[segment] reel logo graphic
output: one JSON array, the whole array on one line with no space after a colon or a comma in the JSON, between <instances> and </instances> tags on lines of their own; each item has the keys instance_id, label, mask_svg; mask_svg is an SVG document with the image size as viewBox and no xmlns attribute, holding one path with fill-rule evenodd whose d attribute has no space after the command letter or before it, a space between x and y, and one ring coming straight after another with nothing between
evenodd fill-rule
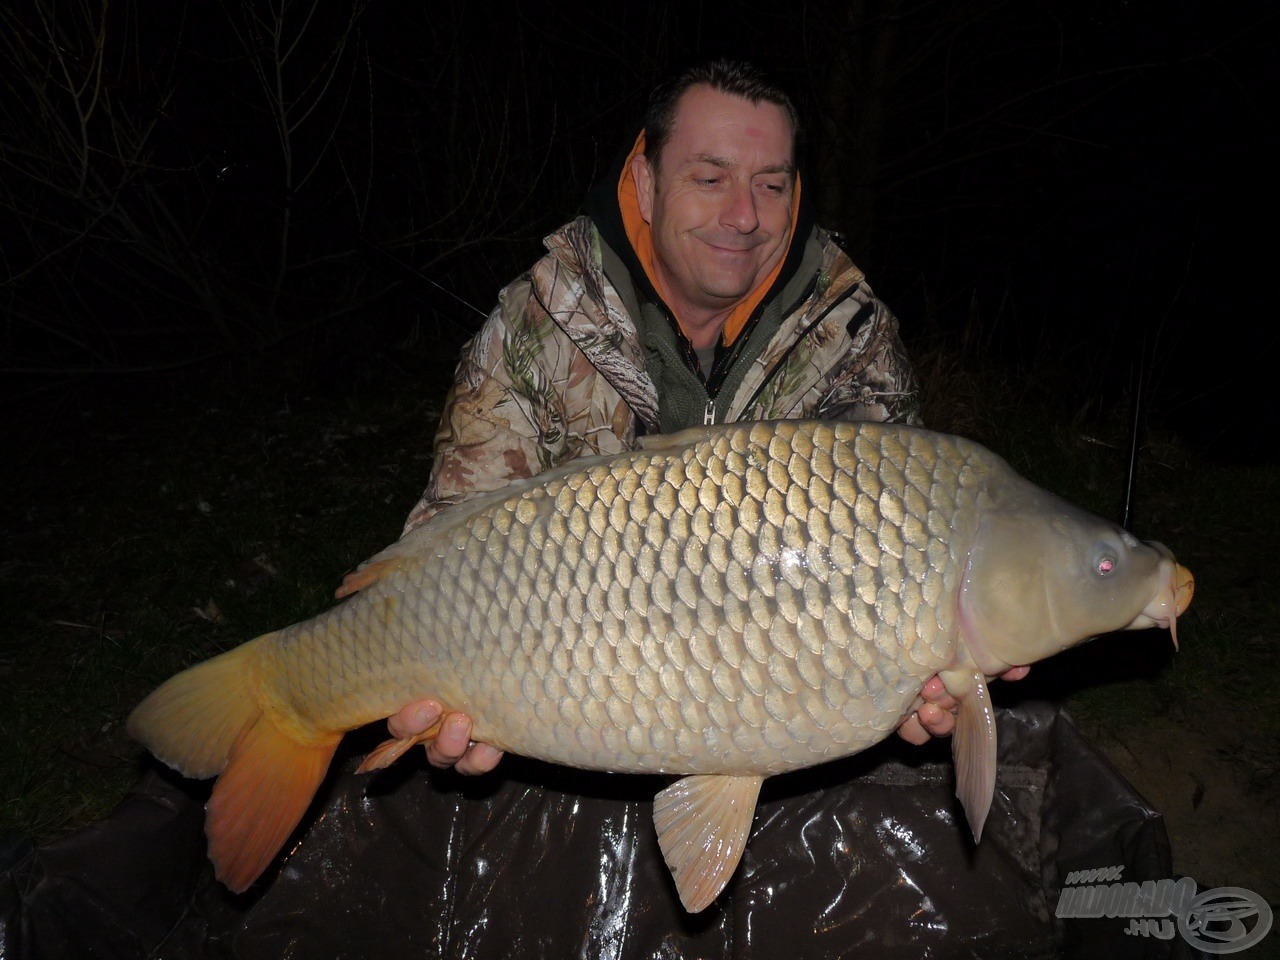
<instances>
[{"instance_id":1,"label":"reel logo graphic","mask_svg":"<svg viewBox=\"0 0 1280 960\"><path fill-rule=\"evenodd\" d=\"M1221 887L1207 890L1193 899L1184 914L1179 916L1178 929L1184 938L1204 954L1227 954L1242 951L1256 944L1266 936L1272 924L1273 916L1270 906L1261 896L1246 889L1235 887Z\"/></svg>"},{"instance_id":2,"label":"reel logo graphic","mask_svg":"<svg viewBox=\"0 0 1280 960\"><path fill-rule=\"evenodd\" d=\"M1272 911L1265 899L1250 890L1236 887L1213 888L1197 894L1196 882L1188 877L1173 880L1121 882L1123 865L1069 873L1059 899L1056 916L1063 919L1096 918L1130 918L1123 932L1127 935L1170 940L1176 931L1189 943L1204 954L1222 955L1240 952L1260 942L1270 930L1273 919Z\"/></svg>"}]
</instances>

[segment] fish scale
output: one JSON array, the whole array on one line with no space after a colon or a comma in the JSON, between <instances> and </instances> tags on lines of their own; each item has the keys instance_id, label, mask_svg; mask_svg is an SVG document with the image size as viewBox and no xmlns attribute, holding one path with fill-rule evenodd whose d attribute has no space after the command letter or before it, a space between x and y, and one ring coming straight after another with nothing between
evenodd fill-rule
<instances>
[{"instance_id":1,"label":"fish scale","mask_svg":"<svg viewBox=\"0 0 1280 960\"><path fill-rule=\"evenodd\" d=\"M588 768L689 773L748 772L773 773L875 742L896 724L926 678L945 664L946 645L935 638L955 638L952 611L934 606L924 618L905 617L903 594L923 605L924 577L958 561L948 553L931 558L905 544L904 527L926 528L928 510L940 508L920 494L915 513L893 490L909 474L926 477L961 453L954 447L915 450L895 441L875 448L863 437L853 443L855 462L825 452L858 436L853 425L805 425L797 422L728 430L713 443L601 463L492 501L434 538L431 524L417 537L431 545L349 602L376 610L389 596L403 598L395 615L415 621L409 635L375 665L351 637L376 637L372 616L335 636L312 628L315 666L289 688L296 710L350 727L391 712L417 691L428 690L475 717L475 737L522 754ZM679 705L714 697L735 707L715 713L745 727L733 752L704 750L699 739L670 735L685 723ZM625 730L608 744L579 730L585 704L604 694L604 720L628 714L608 700L632 698L631 725L657 720L659 727ZM347 674L376 674L360 687L391 692L376 704L343 701L351 716L335 715L335 705L318 703L315 692L349 686ZM804 616L819 624L844 610L848 617L821 640L822 658L800 669L795 657ZM631 684L590 684L597 644L611 647L610 668L630 671ZM812 715L827 676L836 678L850 699ZM634 563L609 564L604 543L643 544ZM620 590L635 582L630 605L609 602L607 581L616 570ZM728 475L728 460L749 464L742 487L715 483ZM695 577L709 554L722 558L718 577ZM726 525L739 542L736 551L709 543ZM723 617L739 628L721 632L706 614L725 607ZM856 531L853 556L840 548L840 529ZM730 664L718 677L692 654L699 647L705 661ZM706 540L689 534L701 521L712 531ZM693 712L703 726L715 722L705 708ZM618 755L617 742L646 744ZM502 678L540 677L532 687ZM719 578L738 585L739 596L727 593ZM877 471L866 470L874 453L883 461ZM844 470L854 484L832 483ZM797 518L801 498L809 510ZM500 535L520 528L526 536Z\"/></svg>"},{"instance_id":2,"label":"fish scale","mask_svg":"<svg viewBox=\"0 0 1280 960\"><path fill-rule=\"evenodd\" d=\"M1172 624L1191 597L1191 577L1162 546L1146 544L1029 484L992 453L966 440L900 425L787 420L705 427L651 440L639 451L573 463L444 510L361 567L340 590L347 602L322 615L264 636L169 680L134 710L128 729L162 759L191 776L221 775L207 810L210 854L228 887L242 890L258 876L297 823L343 732L384 717L427 695L472 717L474 739L531 757L588 769L682 775L654 804L659 840L686 906L700 910L717 894L740 857L762 778L856 752L884 738L917 706L924 683L936 673L961 706L954 741L960 795L978 837L994 786L994 734L984 680L1104 631ZM365 767L388 764L419 737L380 746Z\"/></svg>"}]
</instances>

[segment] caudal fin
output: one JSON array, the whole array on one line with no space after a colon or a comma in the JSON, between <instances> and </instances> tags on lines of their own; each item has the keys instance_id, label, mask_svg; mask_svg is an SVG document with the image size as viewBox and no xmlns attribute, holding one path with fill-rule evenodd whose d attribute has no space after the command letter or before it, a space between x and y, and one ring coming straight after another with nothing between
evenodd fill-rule
<instances>
[{"instance_id":1,"label":"caudal fin","mask_svg":"<svg viewBox=\"0 0 1280 960\"><path fill-rule=\"evenodd\" d=\"M225 770L216 783L205 813L209 855L219 880L234 892L243 892L265 870L300 821L325 774L341 736L333 735L305 744L286 733L267 716L260 717L233 748Z\"/></svg>"},{"instance_id":2,"label":"caudal fin","mask_svg":"<svg viewBox=\"0 0 1280 960\"><path fill-rule=\"evenodd\" d=\"M300 724L263 709L255 665L257 650L267 635L189 669L168 680L141 702L128 719L128 732L164 762L188 777L205 778L220 774L207 807L206 830L217 878L233 891L242 892L263 872L301 819L327 769L342 734L302 729Z\"/></svg>"}]
</instances>

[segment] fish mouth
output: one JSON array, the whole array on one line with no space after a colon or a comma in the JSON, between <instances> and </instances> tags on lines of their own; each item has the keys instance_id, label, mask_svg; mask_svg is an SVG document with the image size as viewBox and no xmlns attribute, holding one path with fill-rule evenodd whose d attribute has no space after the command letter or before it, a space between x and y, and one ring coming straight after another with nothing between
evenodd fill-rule
<instances>
[{"instance_id":1,"label":"fish mouth","mask_svg":"<svg viewBox=\"0 0 1280 960\"><path fill-rule=\"evenodd\" d=\"M1168 568L1168 574L1162 577L1163 585L1134 620L1126 629L1141 629L1151 627L1159 627L1170 631L1175 650L1179 649L1175 622L1189 606L1194 594L1194 578L1189 569L1169 557L1161 565L1162 570Z\"/></svg>"}]
</instances>

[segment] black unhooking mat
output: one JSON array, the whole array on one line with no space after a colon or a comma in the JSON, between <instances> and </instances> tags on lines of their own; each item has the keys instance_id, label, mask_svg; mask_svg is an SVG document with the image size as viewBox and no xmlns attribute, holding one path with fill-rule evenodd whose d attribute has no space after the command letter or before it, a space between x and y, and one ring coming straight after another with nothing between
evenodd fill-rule
<instances>
[{"instance_id":1,"label":"black unhooking mat","mask_svg":"<svg viewBox=\"0 0 1280 960\"><path fill-rule=\"evenodd\" d=\"M356 751L378 741L376 730L354 735L284 857L245 895L233 896L215 882L204 855L202 787L158 771L145 777L112 816L56 843L30 851L2 875L0 955L5 960L154 957L175 960L342 960L346 958L501 958L734 958L1005 958L1188 957L1185 941L1125 935L1126 918L1059 920L1053 914L1068 871L1123 866L1123 880L1159 880L1173 876L1164 822L1053 706L1035 702L999 711L1000 766L995 801L981 843L975 846L956 799L946 741L919 749L892 741L853 758L766 781L745 858L724 895L698 916L683 912L658 850L651 822L651 797L666 782L657 778L587 774L507 756L495 775L469 779L406 761L375 777L355 776Z\"/></svg>"}]
</instances>

